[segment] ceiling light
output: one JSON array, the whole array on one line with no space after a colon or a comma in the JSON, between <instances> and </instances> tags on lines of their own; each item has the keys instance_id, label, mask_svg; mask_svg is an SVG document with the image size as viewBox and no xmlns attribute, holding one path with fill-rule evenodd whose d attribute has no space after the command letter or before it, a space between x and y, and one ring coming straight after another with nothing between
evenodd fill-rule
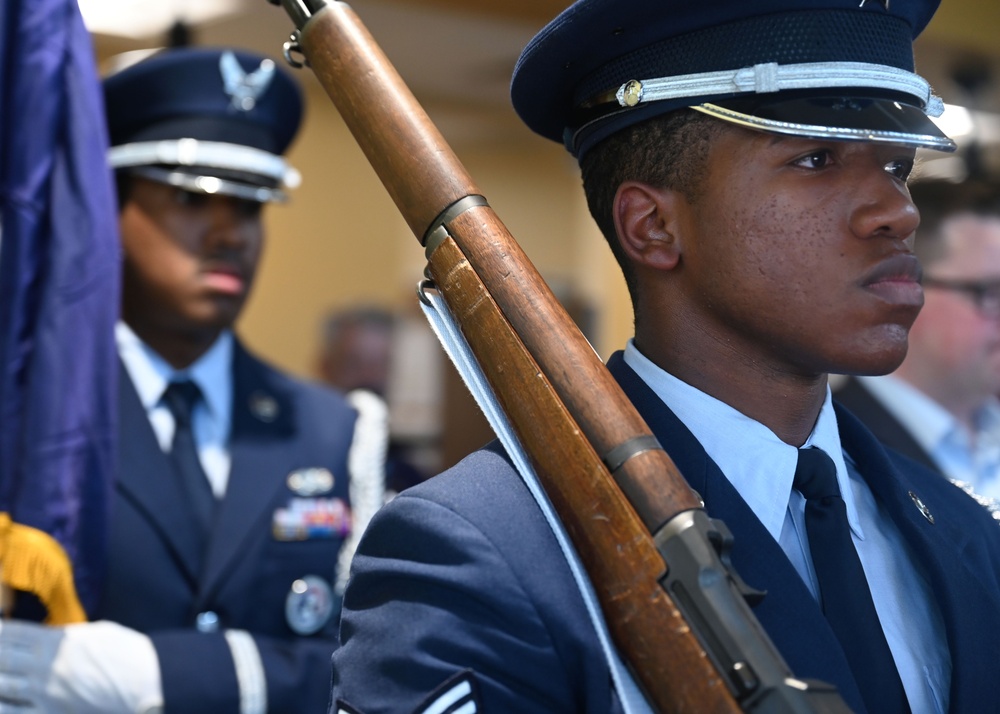
<instances>
[{"instance_id":1,"label":"ceiling light","mask_svg":"<svg viewBox=\"0 0 1000 714\"><path fill-rule=\"evenodd\" d=\"M163 34L178 20L190 25L200 24L240 11L241 0L160 0L154 3L147 0L78 0L85 24L91 33L141 39Z\"/></svg>"}]
</instances>

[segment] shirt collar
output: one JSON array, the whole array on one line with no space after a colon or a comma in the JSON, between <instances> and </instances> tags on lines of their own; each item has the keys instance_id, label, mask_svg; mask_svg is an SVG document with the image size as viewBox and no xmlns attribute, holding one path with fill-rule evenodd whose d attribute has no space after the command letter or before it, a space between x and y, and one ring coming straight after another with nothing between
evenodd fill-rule
<instances>
[{"instance_id":1,"label":"shirt collar","mask_svg":"<svg viewBox=\"0 0 1000 714\"><path fill-rule=\"evenodd\" d=\"M126 323L119 321L116 325L116 340L119 354L131 378L143 406L148 412L157 406L169 382L181 379L191 379L200 389L212 419L223 425L229 424L232 399L232 380L231 371L233 348L233 337L231 331L223 331L207 352L185 370L176 370L148 345L142 341Z\"/></svg>"},{"instance_id":2,"label":"shirt collar","mask_svg":"<svg viewBox=\"0 0 1000 714\"><path fill-rule=\"evenodd\" d=\"M1000 400L993 396L982 406L975 416L975 421L979 436L988 438L994 441L1000 441Z\"/></svg>"},{"instance_id":3,"label":"shirt collar","mask_svg":"<svg viewBox=\"0 0 1000 714\"><path fill-rule=\"evenodd\" d=\"M910 433L918 444L929 453L933 453L942 441L961 426L950 413L934 400L904 380L890 375L876 377L868 376L858 377L859 382L873 394L878 400Z\"/></svg>"},{"instance_id":4,"label":"shirt collar","mask_svg":"<svg viewBox=\"0 0 1000 714\"><path fill-rule=\"evenodd\" d=\"M624 353L624 360L689 429L773 537L778 540L786 517L798 455L798 449L781 441L768 427L752 419L714 397L691 386L660 368L639 352L630 339ZM829 387L817 423L803 447L820 447L830 456L836 466L838 483L845 500L850 527L859 537L863 536L845 461Z\"/></svg>"}]
</instances>

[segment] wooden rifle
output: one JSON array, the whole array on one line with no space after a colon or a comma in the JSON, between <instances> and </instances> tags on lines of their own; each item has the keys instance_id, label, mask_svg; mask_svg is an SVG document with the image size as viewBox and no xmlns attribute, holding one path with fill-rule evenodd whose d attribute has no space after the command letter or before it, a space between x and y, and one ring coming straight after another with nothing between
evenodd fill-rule
<instances>
[{"instance_id":1,"label":"wooden rifle","mask_svg":"<svg viewBox=\"0 0 1000 714\"><path fill-rule=\"evenodd\" d=\"M427 271L460 328L588 572L614 642L652 705L658 712L848 712L837 691L826 684L796 680L748 606L745 597L760 597L745 585L727 562L732 537L723 524L708 517L701 503L609 372L495 214L464 168L348 4L328 0L268 0L283 6L297 27L284 51L292 65L309 64L428 256Z\"/></svg>"}]
</instances>

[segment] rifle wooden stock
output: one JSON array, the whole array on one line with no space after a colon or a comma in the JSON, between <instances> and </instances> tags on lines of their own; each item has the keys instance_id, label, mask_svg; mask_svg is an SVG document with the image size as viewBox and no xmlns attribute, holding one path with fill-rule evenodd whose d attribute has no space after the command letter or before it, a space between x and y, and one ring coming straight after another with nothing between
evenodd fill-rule
<instances>
[{"instance_id":1,"label":"rifle wooden stock","mask_svg":"<svg viewBox=\"0 0 1000 714\"><path fill-rule=\"evenodd\" d=\"M482 195L476 185L352 10L344 3L334 2L310 19L302 30L302 46L311 66L414 234L423 242L439 216L451 205L468 196ZM602 457L637 436L652 436L648 428L510 234L487 205L466 211L448 223L448 231L479 275L483 277L494 300L546 374L559 376L553 385L590 442ZM651 533L681 511L700 507L700 502L664 451L647 451L635 456L614 476Z\"/></svg>"},{"instance_id":2,"label":"rifle wooden stock","mask_svg":"<svg viewBox=\"0 0 1000 714\"><path fill-rule=\"evenodd\" d=\"M726 660L726 647L705 648L705 640L726 640L728 633L694 631L670 594L663 542L674 535L678 514L694 513L699 524L706 523L700 502L666 453L653 442L651 431L518 246L370 35L347 5L326 0L279 0L299 26L293 48L302 52L415 235L427 248L430 274L455 317L574 544L593 583L614 640L653 705L659 712L751 712L767 696L740 678L742 660ZM772 683L792 676L743 600L735 575L713 594L731 602L722 618L742 643L751 642L753 673ZM793 702L766 710L795 712L844 711L827 689L818 704L792 693Z\"/></svg>"},{"instance_id":3,"label":"rifle wooden stock","mask_svg":"<svg viewBox=\"0 0 1000 714\"><path fill-rule=\"evenodd\" d=\"M659 711L736 712L741 711L701 646L659 582L666 568L655 544L603 464L599 455L580 433L580 429L549 380L502 314L476 271L450 237L434 251L428 269L474 352L485 351L489 358L481 361L482 369L567 530L596 589L612 635Z\"/></svg>"}]
</instances>

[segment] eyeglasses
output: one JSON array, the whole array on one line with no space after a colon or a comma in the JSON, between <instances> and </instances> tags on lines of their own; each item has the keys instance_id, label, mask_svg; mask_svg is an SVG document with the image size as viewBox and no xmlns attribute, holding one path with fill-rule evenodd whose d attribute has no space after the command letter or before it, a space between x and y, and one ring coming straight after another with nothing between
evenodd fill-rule
<instances>
[{"instance_id":1,"label":"eyeglasses","mask_svg":"<svg viewBox=\"0 0 1000 714\"><path fill-rule=\"evenodd\" d=\"M1000 318L1000 280L995 279L984 281L971 281L940 279L924 276L922 283L925 287L929 287L950 290L964 293L968 295L978 311L985 317L992 318Z\"/></svg>"}]
</instances>

